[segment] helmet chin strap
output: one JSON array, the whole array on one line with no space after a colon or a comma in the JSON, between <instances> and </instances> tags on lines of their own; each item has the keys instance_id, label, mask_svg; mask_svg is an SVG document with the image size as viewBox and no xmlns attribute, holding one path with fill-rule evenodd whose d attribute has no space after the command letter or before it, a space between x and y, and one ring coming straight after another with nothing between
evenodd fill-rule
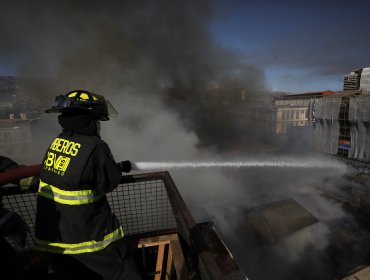
<instances>
[{"instance_id":1,"label":"helmet chin strap","mask_svg":"<svg viewBox=\"0 0 370 280\"><path fill-rule=\"evenodd\" d=\"M98 136L100 136L101 126L100 121L98 120L95 121L96 125L96 132Z\"/></svg>"}]
</instances>

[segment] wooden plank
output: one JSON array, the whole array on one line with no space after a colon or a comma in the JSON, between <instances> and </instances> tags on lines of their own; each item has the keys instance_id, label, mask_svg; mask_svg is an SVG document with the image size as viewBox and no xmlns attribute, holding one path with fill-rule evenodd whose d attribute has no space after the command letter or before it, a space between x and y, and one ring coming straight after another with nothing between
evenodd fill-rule
<instances>
[{"instance_id":1,"label":"wooden plank","mask_svg":"<svg viewBox=\"0 0 370 280\"><path fill-rule=\"evenodd\" d=\"M160 280L161 278L164 255L165 244L160 244L162 245L159 245L157 258L155 274L155 280Z\"/></svg>"},{"instance_id":2,"label":"wooden plank","mask_svg":"<svg viewBox=\"0 0 370 280\"><path fill-rule=\"evenodd\" d=\"M170 280L171 278L171 272L173 256L171 246L169 245L168 251L167 264L166 271L165 280Z\"/></svg>"},{"instance_id":3,"label":"wooden plank","mask_svg":"<svg viewBox=\"0 0 370 280\"><path fill-rule=\"evenodd\" d=\"M162 242L158 242L146 243L138 244L138 248L142 248L149 247L158 246L168 244L171 242L169 241L160 241Z\"/></svg>"},{"instance_id":4,"label":"wooden plank","mask_svg":"<svg viewBox=\"0 0 370 280\"><path fill-rule=\"evenodd\" d=\"M162 275L162 270L163 266L165 247L167 243L169 246L167 257L165 280L169 280L171 276L172 263L174 265L177 277L177 279L181 279L186 280L190 279L188 270L187 269L183 253L179 239L177 234L170 234L161 236L149 237L140 239L138 243L138 248L142 248L155 246L159 246L158 249L157 261L156 263L155 280L160 280Z\"/></svg>"},{"instance_id":5,"label":"wooden plank","mask_svg":"<svg viewBox=\"0 0 370 280\"><path fill-rule=\"evenodd\" d=\"M177 234L168 234L170 235L155 236L153 237L141 238L138 243L138 248L154 246L158 246L161 244L165 243L169 244L171 240L177 240L178 238Z\"/></svg>"},{"instance_id":6,"label":"wooden plank","mask_svg":"<svg viewBox=\"0 0 370 280\"><path fill-rule=\"evenodd\" d=\"M189 274L189 273L186 266L184 257L181 246L179 240L172 240L170 243L170 247L172 251L173 259L173 261L175 268L178 280L186 280L190 279Z\"/></svg>"}]
</instances>

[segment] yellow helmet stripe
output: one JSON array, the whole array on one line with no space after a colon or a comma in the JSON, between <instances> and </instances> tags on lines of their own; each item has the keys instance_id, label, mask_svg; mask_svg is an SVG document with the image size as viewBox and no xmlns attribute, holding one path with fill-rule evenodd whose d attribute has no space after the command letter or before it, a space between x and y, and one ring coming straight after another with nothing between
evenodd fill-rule
<instances>
[{"instance_id":1,"label":"yellow helmet stripe","mask_svg":"<svg viewBox=\"0 0 370 280\"><path fill-rule=\"evenodd\" d=\"M77 94L77 92L73 92L69 94L68 97L75 97Z\"/></svg>"},{"instance_id":2,"label":"yellow helmet stripe","mask_svg":"<svg viewBox=\"0 0 370 280\"><path fill-rule=\"evenodd\" d=\"M89 100L90 99L88 94L86 93L81 93L79 97L85 100Z\"/></svg>"}]
</instances>

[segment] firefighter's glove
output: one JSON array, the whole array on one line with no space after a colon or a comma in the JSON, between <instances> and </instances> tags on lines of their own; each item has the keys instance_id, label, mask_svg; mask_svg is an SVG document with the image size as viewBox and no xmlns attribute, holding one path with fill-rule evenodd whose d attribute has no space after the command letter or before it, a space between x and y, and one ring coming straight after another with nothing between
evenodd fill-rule
<instances>
[{"instance_id":1,"label":"firefighter's glove","mask_svg":"<svg viewBox=\"0 0 370 280\"><path fill-rule=\"evenodd\" d=\"M123 161L118 163L117 164L122 172L123 172L127 173L131 171L131 166L132 168L131 162L129 160L125 160L127 161Z\"/></svg>"},{"instance_id":2,"label":"firefighter's glove","mask_svg":"<svg viewBox=\"0 0 370 280\"><path fill-rule=\"evenodd\" d=\"M19 180L18 184L20 187L22 191L29 191L33 192L37 191L39 183L39 178L36 176L33 176L25 178Z\"/></svg>"},{"instance_id":3,"label":"firefighter's glove","mask_svg":"<svg viewBox=\"0 0 370 280\"><path fill-rule=\"evenodd\" d=\"M16 245L22 248L25 246L26 238L28 230L26 223L23 220L17 213L9 211L5 209L1 209L0 214L0 235L9 237Z\"/></svg>"}]
</instances>

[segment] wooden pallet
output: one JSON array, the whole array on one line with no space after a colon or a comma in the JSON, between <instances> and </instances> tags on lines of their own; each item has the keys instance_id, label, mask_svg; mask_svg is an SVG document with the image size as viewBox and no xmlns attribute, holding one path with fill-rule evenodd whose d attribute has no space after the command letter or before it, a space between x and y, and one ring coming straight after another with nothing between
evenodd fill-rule
<instances>
[{"instance_id":1,"label":"wooden pallet","mask_svg":"<svg viewBox=\"0 0 370 280\"><path fill-rule=\"evenodd\" d=\"M138 243L138 248L144 248L149 247L158 246L158 250L154 280L162 280L160 279L170 280L173 275L171 275L173 265L176 273L176 279L189 279L189 274L186 266L184 257L178 236L177 234L170 234L168 235L164 235L152 237L145 238L141 238ZM166 246L168 246L168 250L164 250Z\"/></svg>"}]
</instances>

